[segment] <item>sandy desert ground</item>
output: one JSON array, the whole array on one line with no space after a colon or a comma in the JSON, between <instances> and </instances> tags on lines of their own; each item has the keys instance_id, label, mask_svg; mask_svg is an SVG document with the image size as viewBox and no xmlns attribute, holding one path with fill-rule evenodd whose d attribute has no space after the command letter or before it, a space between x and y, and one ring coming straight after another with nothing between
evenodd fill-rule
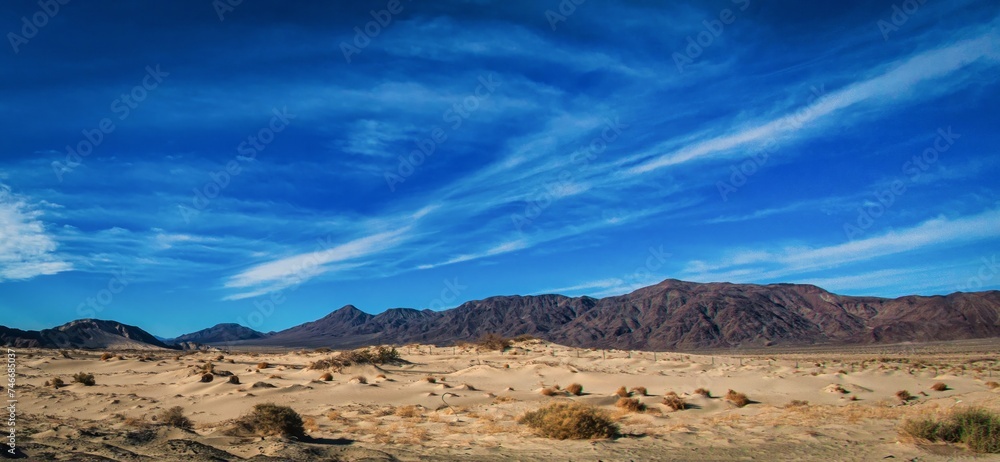
<instances>
[{"instance_id":1,"label":"sandy desert ground","mask_svg":"<svg viewBox=\"0 0 1000 462\"><path fill-rule=\"evenodd\" d=\"M398 348L405 364L353 367L334 374L331 381L318 380L323 372L306 367L312 362L332 355L313 351L263 352L221 352L127 351L102 361L102 351L16 350L17 447L31 460L117 461L322 460L594 460L908 460L998 460L996 455L975 455L958 446L923 443L899 436L900 422L916 416L940 416L967 405L1000 411L1000 388L990 389L986 382L1000 380L999 342L993 340L941 346L794 352L720 352L710 355L613 351L576 349L535 340L518 343L506 353L447 347L411 346ZM517 416L551 402L573 400L606 408L621 425L623 436L613 440L555 440L543 438L516 422ZM224 430L256 404L267 402L291 406L306 420L306 440L227 436ZM617 409L617 388L645 387L649 396L636 396L649 408L640 414ZM195 425L191 431L159 425L153 419L165 409L179 405ZM205 384L198 369L208 362L239 377L240 384L230 384L224 374ZM582 384L583 396L543 395L542 388ZM730 389L744 393L754 402L740 409L720 397ZM672 390L693 406L675 412L660 402ZM85 386L70 380L77 371L95 374L96 386ZM56 389L44 383L58 376L68 384ZM895 393L907 389L915 398L903 403ZM699 387L711 390L711 398L693 393ZM938 381L948 385L945 391L931 390Z\"/></svg>"}]
</instances>

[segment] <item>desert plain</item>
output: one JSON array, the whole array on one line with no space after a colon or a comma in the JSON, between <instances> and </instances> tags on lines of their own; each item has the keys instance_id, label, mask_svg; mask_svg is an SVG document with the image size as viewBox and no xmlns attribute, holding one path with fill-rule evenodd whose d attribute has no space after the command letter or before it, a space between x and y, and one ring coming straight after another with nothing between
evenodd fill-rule
<instances>
[{"instance_id":1,"label":"desert plain","mask_svg":"<svg viewBox=\"0 0 1000 462\"><path fill-rule=\"evenodd\" d=\"M341 460L400 461L498 460L627 461L668 460L897 460L902 461L997 460L997 454L976 454L959 445L918 440L899 432L906 420L945 416L958 408L1000 409L1000 364L1000 339L933 344L838 348L730 350L694 354L571 348L539 340L519 341L504 352L469 345L461 347L397 346L402 361L378 365L356 365L337 370L312 369L309 365L338 353L324 350L189 351L153 350L112 351L16 349L16 443L19 456L28 460L105 461ZM602 409L620 426L620 437L608 439L560 440L543 437L517 419L552 402L579 402ZM289 406L303 418L306 434L302 437L232 435L233 422L263 402ZM162 412L179 405L193 425L187 429L162 424ZM646 408L640 411L618 407L620 388ZM730 389L743 394L751 401L741 408L724 397ZM662 402L671 391L685 402L679 411ZM94 375L94 385L73 382L73 376L81 372ZM565 391L573 384L582 385L579 395ZM204 381L205 370L215 370L211 381ZM907 391L912 397L902 401L898 392ZM52 387L56 377L66 384Z\"/></svg>"}]
</instances>

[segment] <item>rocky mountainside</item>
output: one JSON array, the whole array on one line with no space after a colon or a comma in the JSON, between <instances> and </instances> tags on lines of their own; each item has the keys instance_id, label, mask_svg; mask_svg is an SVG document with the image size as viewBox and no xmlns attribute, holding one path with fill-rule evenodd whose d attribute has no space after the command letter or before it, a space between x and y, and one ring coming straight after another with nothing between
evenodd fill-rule
<instances>
[{"instance_id":1,"label":"rocky mountainside","mask_svg":"<svg viewBox=\"0 0 1000 462\"><path fill-rule=\"evenodd\" d=\"M182 344L191 342L199 344L214 343L224 343L242 340L248 340L265 338L268 334L263 333L235 323L222 323L209 328L182 335L173 339L169 339L163 342L168 343Z\"/></svg>"},{"instance_id":2,"label":"rocky mountainside","mask_svg":"<svg viewBox=\"0 0 1000 462\"><path fill-rule=\"evenodd\" d=\"M252 345L347 348L379 343L401 344L415 342L443 344L476 338L492 331L509 336L528 334L572 346L661 350L691 350L747 346L827 344L866 344L965 339L1000 336L1000 291L952 294L947 296L908 296L895 299L839 296L812 285L779 284L763 285L716 283L707 284L668 280L625 295L600 299L554 295L526 296L502 296L467 302L451 310L437 312L398 308L374 316L348 305L316 321L297 326L262 339L237 342Z\"/></svg>"},{"instance_id":3,"label":"rocky mountainside","mask_svg":"<svg viewBox=\"0 0 1000 462\"><path fill-rule=\"evenodd\" d=\"M24 348L34 347L51 348L138 349L169 348L168 346L147 332L137 327L111 321L91 319L81 319L54 328L37 331L24 331L0 326L0 341L3 345Z\"/></svg>"}]
</instances>

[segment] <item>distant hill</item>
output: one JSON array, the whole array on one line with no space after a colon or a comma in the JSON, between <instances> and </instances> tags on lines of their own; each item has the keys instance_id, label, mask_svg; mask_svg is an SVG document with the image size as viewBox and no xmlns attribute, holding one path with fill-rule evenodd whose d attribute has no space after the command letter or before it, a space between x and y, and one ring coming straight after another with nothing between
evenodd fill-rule
<instances>
[{"instance_id":1,"label":"distant hill","mask_svg":"<svg viewBox=\"0 0 1000 462\"><path fill-rule=\"evenodd\" d=\"M245 340L249 340L265 338L268 334L262 333L235 323L221 323L209 328L182 335L173 339L166 340L165 343L174 343L179 344L187 342L192 342L200 344L217 343L224 343Z\"/></svg>"},{"instance_id":2,"label":"distant hill","mask_svg":"<svg viewBox=\"0 0 1000 462\"><path fill-rule=\"evenodd\" d=\"M89 319L81 319L54 328L37 331L24 331L0 326L0 342L5 346L25 348L80 348L103 349L138 349L171 348L141 328L112 321Z\"/></svg>"},{"instance_id":3,"label":"distant hill","mask_svg":"<svg viewBox=\"0 0 1000 462\"><path fill-rule=\"evenodd\" d=\"M476 338L491 331L509 336L529 334L570 346L662 350L690 350L773 345L866 344L952 340L1000 336L1000 291L952 294L945 296L907 296L894 299L840 296L811 285L783 284L760 285L720 283L698 283L668 280L624 295L599 299L556 295L522 296L497 296L465 303L453 309L438 312L399 308L373 316L349 304L316 321L305 323L260 339L238 342L244 345L347 348L379 343L400 344L415 342L443 344Z\"/></svg>"}]
</instances>

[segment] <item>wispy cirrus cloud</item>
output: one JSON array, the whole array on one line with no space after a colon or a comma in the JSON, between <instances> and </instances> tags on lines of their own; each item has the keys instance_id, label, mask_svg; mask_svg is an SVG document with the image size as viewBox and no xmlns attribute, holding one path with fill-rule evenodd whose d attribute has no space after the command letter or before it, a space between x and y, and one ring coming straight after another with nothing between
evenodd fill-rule
<instances>
[{"instance_id":1,"label":"wispy cirrus cloud","mask_svg":"<svg viewBox=\"0 0 1000 462\"><path fill-rule=\"evenodd\" d=\"M30 279L38 276L49 275L72 270L73 266L56 252L58 244L41 220L43 213L39 208L39 204L32 204L28 198L14 194L8 186L0 183L0 281Z\"/></svg>"}]
</instances>

